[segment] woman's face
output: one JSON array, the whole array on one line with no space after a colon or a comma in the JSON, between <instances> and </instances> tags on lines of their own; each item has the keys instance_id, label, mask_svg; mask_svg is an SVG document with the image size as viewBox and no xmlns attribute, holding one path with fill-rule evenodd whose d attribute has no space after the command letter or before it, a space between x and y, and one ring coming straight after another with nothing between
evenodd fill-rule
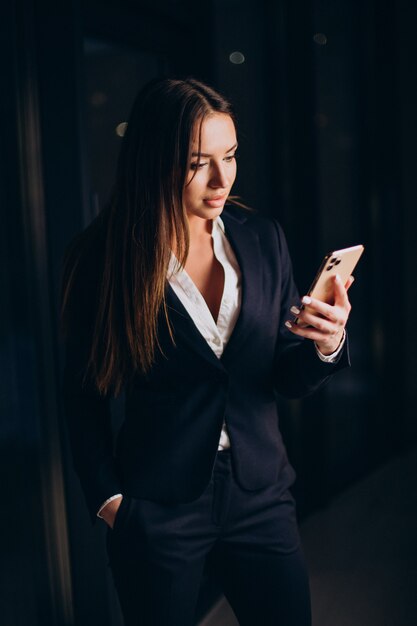
<instances>
[{"instance_id":1,"label":"woman's face","mask_svg":"<svg viewBox=\"0 0 417 626\"><path fill-rule=\"evenodd\" d=\"M201 130L201 143L199 156L198 136L199 128L198 123L194 134L192 146L192 154L189 171L183 193L183 201L189 218L193 216L205 219L213 219L220 215L233 184L236 176L236 163L235 154L237 147L237 141L234 123L229 115L221 113L215 113L204 119Z\"/></svg>"}]
</instances>

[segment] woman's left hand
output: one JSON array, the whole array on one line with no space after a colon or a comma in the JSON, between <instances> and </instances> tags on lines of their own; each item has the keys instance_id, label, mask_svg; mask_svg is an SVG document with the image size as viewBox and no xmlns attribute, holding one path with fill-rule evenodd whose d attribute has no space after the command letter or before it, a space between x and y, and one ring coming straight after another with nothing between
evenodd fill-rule
<instances>
[{"instance_id":1,"label":"woman's left hand","mask_svg":"<svg viewBox=\"0 0 417 626\"><path fill-rule=\"evenodd\" d=\"M291 312L298 317L301 325L288 320L285 324L294 334L310 339L314 341L319 351L324 355L329 355L336 351L343 337L344 329L348 319L351 308L347 292L354 280L352 275L344 286L339 276L335 276L334 281L334 305L327 304L317 299L305 295L301 302L309 307L301 310L296 307L291 307Z\"/></svg>"}]
</instances>

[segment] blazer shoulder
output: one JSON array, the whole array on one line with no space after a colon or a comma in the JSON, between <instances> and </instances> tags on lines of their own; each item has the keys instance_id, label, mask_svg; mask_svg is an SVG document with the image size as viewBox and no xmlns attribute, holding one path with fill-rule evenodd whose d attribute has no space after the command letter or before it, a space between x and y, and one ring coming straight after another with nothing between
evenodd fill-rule
<instances>
[{"instance_id":1,"label":"blazer shoulder","mask_svg":"<svg viewBox=\"0 0 417 626\"><path fill-rule=\"evenodd\" d=\"M254 209L247 209L232 205L227 205L222 213L221 217L226 223L230 220L243 226L250 229L259 239L263 246L270 242L276 251L276 245L280 253L287 254L287 247L285 235L282 226L276 218L265 215Z\"/></svg>"}]
</instances>

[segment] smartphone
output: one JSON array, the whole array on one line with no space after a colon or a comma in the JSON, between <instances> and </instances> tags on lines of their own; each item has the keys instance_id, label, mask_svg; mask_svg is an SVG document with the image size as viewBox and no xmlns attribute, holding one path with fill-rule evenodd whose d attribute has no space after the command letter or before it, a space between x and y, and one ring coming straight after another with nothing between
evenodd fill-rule
<instances>
[{"instance_id":1,"label":"smartphone","mask_svg":"<svg viewBox=\"0 0 417 626\"><path fill-rule=\"evenodd\" d=\"M344 285L352 273L364 250L364 245L357 245L351 247L331 252L325 256L322 262L314 280L308 292L308 295L329 304L334 304L334 296L333 277L338 273ZM301 325L298 317L293 322ZM308 305L302 305L301 308L308 310Z\"/></svg>"}]
</instances>

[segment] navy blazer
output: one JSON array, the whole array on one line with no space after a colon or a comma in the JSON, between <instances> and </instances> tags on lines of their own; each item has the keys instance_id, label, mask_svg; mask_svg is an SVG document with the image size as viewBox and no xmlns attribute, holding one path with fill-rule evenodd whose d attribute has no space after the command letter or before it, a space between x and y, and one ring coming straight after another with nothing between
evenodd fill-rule
<instances>
[{"instance_id":1,"label":"navy blazer","mask_svg":"<svg viewBox=\"0 0 417 626\"><path fill-rule=\"evenodd\" d=\"M294 481L294 473L288 461L278 424L276 392L287 397L301 397L318 389L338 370L349 365L347 344L335 364L324 363L317 356L313 342L295 337L284 325L290 306L300 301L293 279L290 258L283 233L277 221L231 207L222 212L226 235L236 255L242 274L242 306L235 328L221 358L217 358L168 284L167 297L169 316L174 333L175 345L171 342L166 323L161 314L158 333L163 353L157 352L155 364L148 375L135 374L125 390L125 418L114 447L108 398L101 396L81 384L87 337L83 329L89 327L82 316L97 282L97 273L91 264L78 274L77 330L69 335L64 380L64 400L75 467L79 475L92 518L105 500L117 493L158 501L177 503L191 501L200 496L210 480L224 419L230 438L233 465L238 483L247 490L256 490L281 481L283 490ZM95 250L91 258L99 256Z\"/></svg>"}]
</instances>

